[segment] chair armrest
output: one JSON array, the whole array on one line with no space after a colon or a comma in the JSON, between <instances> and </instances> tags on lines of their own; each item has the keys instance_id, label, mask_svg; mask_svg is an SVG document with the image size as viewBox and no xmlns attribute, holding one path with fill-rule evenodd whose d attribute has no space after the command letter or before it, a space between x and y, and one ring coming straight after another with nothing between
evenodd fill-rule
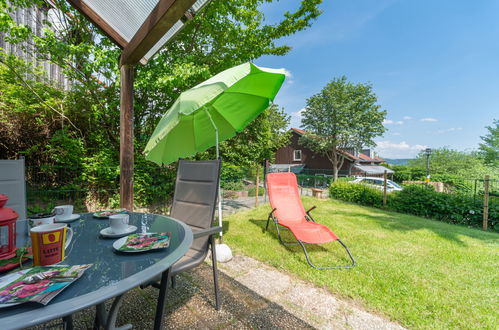
<instances>
[{"instance_id":1,"label":"chair armrest","mask_svg":"<svg viewBox=\"0 0 499 330\"><path fill-rule=\"evenodd\" d=\"M212 235L218 233L222 231L222 227L221 226L217 226L215 227L211 227L206 229L200 230L202 231L197 231L193 233L193 237L194 239L205 236Z\"/></svg>"},{"instance_id":2,"label":"chair armrest","mask_svg":"<svg viewBox=\"0 0 499 330\"><path fill-rule=\"evenodd\" d=\"M309 210L306 211L307 214L316 208L316 206L311 207Z\"/></svg>"},{"instance_id":3,"label":"chair armrest","mask_svg":"<svg viewBox=\"0 0 499 330\"><path fill-rule=\"evenodd\" d=\"M316 206L311 207L308 211L306 211L307 216L306 217L307 221L310 220L313 222L317 222L315 220L311 215L310 212L316 208Z\"/></svg>"}]
</instances>

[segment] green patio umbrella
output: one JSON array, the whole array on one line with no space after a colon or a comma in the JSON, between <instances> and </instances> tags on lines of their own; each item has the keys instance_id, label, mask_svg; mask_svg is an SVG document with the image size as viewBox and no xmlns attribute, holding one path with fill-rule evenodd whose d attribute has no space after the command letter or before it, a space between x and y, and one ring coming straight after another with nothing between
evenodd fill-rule
<instances>
[{"instance_id":1,"label":"green patio umbrella","mask_svg":"<svg viewBox=\"0 0 499 330\"><path fill-rule=\"evenodd\" d=\"M278 92L285 78L284 70L260 68L251 63L244 63L220 73L200 84L182 93L176 101L159 122L144 150L147 159L160 164L168 164L184 157L188 157L217 145L218 140L222 141L232 137L243 129L263 111L267 108Z\"/></svg>"},{"instance_id":2,"label":"green patio umbrella","mask_svg":"<svg viewBox=\"0 0 499 330\"><path fill-rule=\"evenodd\" d=\"M160 164L168 164L181 158L188 157L205 150L216 145L217 157L219 157L218 142L233 137L236 133L241 131L263 111L267 108L278 92L285 78L284 69L275 69L261 68L248 62L223 71L202 83L182 93L165 115L161 119L148 142L144 151L147 159ZM219 220L221 224L221 201L219 197Z\"/></svg>"}]
</instances>

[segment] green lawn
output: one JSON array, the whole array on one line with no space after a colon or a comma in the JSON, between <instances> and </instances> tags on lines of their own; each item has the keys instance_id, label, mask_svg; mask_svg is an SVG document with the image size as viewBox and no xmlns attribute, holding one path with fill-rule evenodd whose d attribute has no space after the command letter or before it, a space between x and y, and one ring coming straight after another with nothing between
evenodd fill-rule
<instances>
[{"instance_id":1,"label":"green lawn","mask_svg":"<svg viewBox=\"0 0 499 330\"><path fill-rule=\"evenodd\" d=\"M330 227L350 249L358 264L354 269L330 270L316 270L308 266L300 246L285 247L279 244L273 222L268 232L263 232L270 205L265 205L253 210L237 213L227 217L223 227L227 234L223 236L233 250L258 259L278 268L291 272L303 279L327 288L337 295L350 298L361 303L365 308L387 316L405 326L416 328L498 328L499 284L499 234L484 232L412 216L369 208L331 200L319 200L308 197L303 199L306 209L317 204L313 214L317 221ZM309 247L311 258L316 265L347 264L349 259L339 242ZM292 236L285 232L285 238Z\"/></svg>"}]
</instances>

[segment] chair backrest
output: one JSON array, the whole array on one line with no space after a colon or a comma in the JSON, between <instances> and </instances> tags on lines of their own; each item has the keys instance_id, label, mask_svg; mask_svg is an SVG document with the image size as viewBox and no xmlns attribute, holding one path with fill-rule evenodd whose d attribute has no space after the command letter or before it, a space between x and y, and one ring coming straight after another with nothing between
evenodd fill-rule
<instances>
[{"instance_id":1,"label":"chair backrest","mask_svg":"<svg viewBox=\"0 0 499 330\"><path fill-rule=\"evenodd\" d=\"M24 159L22 158L18 160L0 160L0 194L5 194L10 198L5 206L14 209L19 215L19 220L25 220L27 216L26 205L26 195L25 172L25 166Z\"/></svg>"},{"instance_id":2,"label":"chair backrest","mask_svg":"<svg viewBox=\"0 0 499 330\"><path fill-rule=\"evenodd\" d=\"M269 198L272 209L276 209L274 215L277 219L279 223L284 225L287 223L294 224L302 222L307 222L305 218L306 214L301 201L298 189L297 179L295 174L290 172L282 172L280 173L269 173L266 178Z\"/></svg>"},{"instance_id":3,"label":"chair backrest","mask_svg":"<svg viewBox=\"0 0 499 330\"><path fill-rule=\"evenodd\" d=\"M170 215L174 218L182 221L191 227L194 233L198 230L206 229L212 226L218 193L221 163L220 160L206 161L192 161L180 160L178 166L174 197ZM191 248L200 251L207 250L209 236L204 236L194 240Z\"/></svg>"}]
</instances>

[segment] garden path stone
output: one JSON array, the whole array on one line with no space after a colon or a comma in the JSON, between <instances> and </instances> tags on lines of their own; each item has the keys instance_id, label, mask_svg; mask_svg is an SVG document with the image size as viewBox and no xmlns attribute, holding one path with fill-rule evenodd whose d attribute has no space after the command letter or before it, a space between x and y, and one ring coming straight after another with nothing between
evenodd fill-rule
<instances>
[{"instance_id":1,"label":"garden path stone","mask_svg":"<svg viewBox=\"0 0 499 330\"><path fill-rule=\"evenodd\" d=\"M382 317L364 310L352 302L339 299L325 289L316 287L309 283L305 282L249 257L237 254L230 262L218 265L221 271L240 283L269 301L281 306L285 311L299 318L315 328L322 329L404 329L403 327Z\"/></svg>"}]
</instances>

